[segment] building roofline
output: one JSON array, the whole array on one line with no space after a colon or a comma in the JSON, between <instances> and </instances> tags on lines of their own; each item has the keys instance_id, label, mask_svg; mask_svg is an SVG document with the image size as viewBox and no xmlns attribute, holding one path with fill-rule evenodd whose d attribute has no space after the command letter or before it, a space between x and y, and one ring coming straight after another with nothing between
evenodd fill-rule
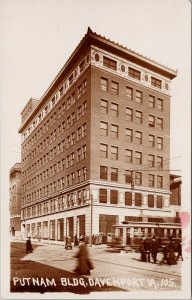
<instances>
[{"instance_id":1,"label":"building roofline","mask_svg":"<svg viewBox=\"0 0 192 300\"><path fill-rule=\"evenodd\" d=\"M80 41L79 43L67 60L66 62L47 89L38 102L37 105L31 113L23 124L22 123L18 131L20 133L21 133L38 111L44 104L45 100L52 94L54 87L61 78L63 74L66 78L65 74L70 70L70 66L72 66L77 55L77 58L86 45L88 47L92 45L99 45L104 47L111 51L112 51L123 57L127 57L130 61L139 63L142 66L146 68L151 69L156 72L162 74L171 80L177 76L177 70L173 70L163 65L158 63L153 60L133 51L98 34L92 31L90 27L88 27L87 32ZM26 104L25 108L28 105Z\"/></svg>"},{"instance_id":2,"label":"building roofline","mask_svg":"<svg viewBox=\"0 0 192 300\"><path fill-rule=\"evenodd\" d=\"M11 175L14 171L18 170L21 170L21 163L18 162L14 164L10 169L10 173Z\"/></svg>"}]
</instances>

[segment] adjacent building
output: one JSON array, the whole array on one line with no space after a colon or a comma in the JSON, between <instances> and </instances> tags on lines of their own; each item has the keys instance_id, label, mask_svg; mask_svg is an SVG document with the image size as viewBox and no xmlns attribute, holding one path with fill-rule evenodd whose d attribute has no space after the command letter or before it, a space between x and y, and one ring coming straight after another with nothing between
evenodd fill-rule
<instances>
[{"instance_id":1,"label":"adjacent building","mask_svg":"<svg viewBox=\"0 0 192 300\"><path fill-rule=\"evenodd\" d=\"M21 156L22 188L21 221L26 235L43 239L63 241L67 234L71 236L85 234L89 236L101 232L105 234L111 233L113 225L126 221L156 222L172 218L173 214L170 205L170 104L171 98L170 94L171 82L176 76L177 72L93 32L89 27L87 32L64 66L39 101L31 98L21 114L22 122L19 131L22 137L22 152Z\"/></svg>"},{"instance_id":2,"label":"adjacent building","mask_svg":"<svg viewBox=\"0 0 192 300\"><path fill-rule=\"evenodd\" d=\"M21 165L20 163L16 163L10 170L10 187L9 191L10 197L9 206L10 204L10 232L11 236L18 237L20 237L21 233Z\"/></svg>"}]
</instances>

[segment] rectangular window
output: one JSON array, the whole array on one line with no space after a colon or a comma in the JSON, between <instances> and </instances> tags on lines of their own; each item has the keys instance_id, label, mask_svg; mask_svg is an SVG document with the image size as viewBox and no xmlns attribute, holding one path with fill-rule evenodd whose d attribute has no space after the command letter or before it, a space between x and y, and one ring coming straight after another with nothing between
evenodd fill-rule
<instances>
[{"instance_id":1,"label":"rectangular window","mask_svg":"<svg viewBox=\"0 0 192 300\"><path fill-rule=\"evenodd\" d=\"M126 96L127 96L129 100L133 100L133 89L129 87L126 87Z\"/></svg>"},{"instance_id":2,"label":"rectangular window","mask_svg":"<svg viewBox=\"0 0 192 300\"><path fill-rule=\"evenodd\" d=\"M86 114L87 102L85 102L87 101L83 102L82 107L82 116L84 116Z\"/></svg>"},{"instance_id":3,"label":"rectangular window","mask_svg":"<svg viewBox=\"0 0 192 300\"><path fill-rule=\"evenodd\" d=\"M81 73L82 72L85 66L85 59L83 59L79 65L79 69Z\"/></svg>"},{"instance_id":4,"label":"rectangular window","mask_svg":"<svg viewBox=\"0 0 192 300\"><path fill-rule=\"evenodd\" d=\"M163 138L159 137L157 137L157 149L162 150L163 148Z\"/></svg>"},{"instance_id":5,"label":"rectangular window","mask_svg":"<svg viewBox=\"0 0 192 300\"><path fill-rule=\"evenodd\" d=\"M162 130L163 130L163 119L161 118L157 118L157 129Z\"/></svg>"},{"instance_id":6,"label":"rectangular window","mask_svg":"<svg viewBox=\"0 0 192 300\"><path fill-rule=\"evenodd\" d=\"M142 132L136 131L135 134L135 143L138 144L142 144Z\"/></svg>"},{"instance_id":7,"label":"rectangular window","mask_svg":"<svg viewBox=\"0 0 192 300\"><path fill-rule=\"evenodd\" d=\"M68 80L69 81L69 85L71 85L73 82L73 74L71 74Z\"/></svg>"},{"instance_id":8,"label":"rectangular window","mask_svg":"<svg viewBox=\"0 0 192 300\"><path fill-rule=\"evenodd\" d=\"M113 124L111 124L111 137L114 138L118 138L118 126Z\"/></svg>"},{"instance_id":9,"label":"rectangular window","mask_svg":"<svg viewBox=\"0 0 192 300\"><path fill-rule=\"evenodd\" d=\"M82 137L83 139L86 135L87 131L87 126L85 122L82 126Z\"/></svg>"},{"instance_id":10,"label":"rectangular window","mask_svg":"<svg viewBox=\"0 0 192 300\"><path fill-rule=\"evenodd\" d=\"M157 108L159 111L163 111L163 100L159 98L157 100Z\"/></svg>"},{"instance_id":11,"label":"rectangular window","mask_svg":"<svg viewBox=\"0 0 192 300\"><path fill-rule=\"evenodd\" d=\"M137 152L136 150L135 155L135 164L142 164L142 153L141 152Z\"/></svg>"},{"instance_id":12,"label":"rectangular window","mask_svg":"<svg viewBox=\"0 0 192 300\"><path fill-rule=\"evenodd\" d=\"M118 168L112 168L111 166L111 181L118 181Z\"/></svg>"},{"instance_id":13,"label":"rectangular window","mask_svg":"<svg viewBox=\"0 0 192 300\"><path fill-rule=\"evenodd\" d=\"M73 92L71 96L71 107L75 102L75 92ZM64 109L63 110L64 112Z\"/></svg>"},{"instance_id":14,"label":"rectangular window","mask_svg":"<svg viewBox=\"0 0 192 300\"><path fill-rule=\"evenodd\" d=\"M131 77L136 79L139 80L141 79L141 72L139 71L129 67L128 71L128 75Z\"/></svg>"},{"instance_id":15,"label":"rectangular window","mask_svg":"<svg viewBox=\"0 0 192 300\"><path fill-rule=\"evenodd\" d=\"M100 157L103 158L107 158L108 156L108 146L105 144L100 144Z\"/></svg>"},{"instance_id":16,"label":"rectangular window","mask_svg":"<svg viewBox=\"0 0 192 300\"><path fill-rule=\"evenodd\" d=\"M117 82L113 81L111 83L111 89L113 94L118 95L119 91L119 84Z\"/></svg>"},{"instance_id":17,"label":"rectangular window","mask_svg":"<svg viewBox=\"0 0 192 300\"><path fill-rule=\"evenodd\" d=\"M150 174L148 176L148 186L150 187L154 187L154 175Z\"/></svg>"},{"instance_id":18,"label":"rectangular window","mask_svg":"<svg viewBox=\"0 0 192 300\"><path fill-rule=\"evenodd\" d=\"M79 170L81 169L77 170L77 183L81 182L81 170Z\"/></svg>"},{"instance_id":19,"label":"rectangular window","mask_svg":"<svg viewBox=\"0 0 192 300\"><path fill-rule=\"evenodd\" d=\"M116 71L117 69L117 62L116 61L109 58L105 56L103 56L103 66L104 66L111 69Z\"/></svg>"},{"instance_id":20,"label":"rectangular window","mask_svg":"<svg viewBox=\"0 0 192 300\"><path fill-rule=\"evenodd\" d=\"M163 167L163 157L157 156L156 162L157 166L157 168L162 169Z\"/></svg>"},{"instance_id":21,"label":"rectangular window","mask_svg":"<svg viewBox=\"0 0 192 300\"><path fill-rule=\"evenodd\" d=\"M129 121L133 121L133 109L126 107L126 120Z\"/></svg>"},{"instance_id":22,"label":"rectangular window","mask_svg":"<svg viewBox=\"0 0 192 300\"><path fill-rule=\"evenodd\" d=\"M162 196L157 196L156 200L157 202L156 201L157 205L157 208L162 208L163 206L163 201Z\"/></svg>"},{"instance_id":23,"label":"rectangular window","mask_svg":"<svg viewBox=\"0 0 192 300\"><path fill-rule=\"evenodd\" d=\"M131 183L132 181L132 172L129 170L125 170L125 183Z\"/></svg>"},{"instance_id":24,"label":"rectangular window","mask_svg":"<svg viewBox=\"0 0 192 300\"><path fill-rule=\"evenodd\" d=\"M154 129L155 125L155 116L151 115L149 115L149 127L153 127Z\"/></svg>"},{"instance_id":25,"label":"rectangular window","mask_svg":"<svg viewBox=\"0 0 192 300\"><path fill-rule=\"evenodd\" d=\"M81 104L77 109L77 120L79 120L82 116L82 109Z\"/></svg>"},{"instance_id":26,"label":"rectangular window","mask_svg":"<svg viewBox=\"0 0 192 300\"><path fill-rule=\"evenodd\" d=\"M154 77L151 77L151 85L160 89L161 89L162 83L162 81Z\"/></svg>"},{"instance_id":27,"label":"rectangular window","mask_svg":"<svg viewBox=\"0 0 192 300\"><path fill-rule=\"evenodd\" d=\"M125 205L132 206L132 193L130 192L125 192Z\"/></svg>"},{"instance_id":28,"label":"rectangular window","mask_svg":"<svg viewBox=\"0 0 192 300\"><path fill-rule=\"evenodd\" d=\"M107 189L99 189L99 202L102 203L107 203Z\"/></svg>"},{"instance_id":29,"label":"rectangular window","mask_svg":"<svg viewBox=\"0 0 192 300\"><path fill-rule=\"evenodd\" d=\"M104 136L108 136L108 123L102 122L100 122L100 135Z\"/></svg>"},{"instance_id":30,"label":"rectangular window","mask_svg":"<svg viewBox=\"0 0 192 300\"><path fill-rule=\"evenodd\" d=\"M133 142L133 130L132 129L126 128L126 141L131 142Z\"/></svg>"},{"instance_id":31,"label":"rectangular window","mask_svg":"<svg viewBox=\"0 0 192 300\"><path fill-rule=\"evenodd\" d=\"M135 206L141 206L142 204L142 194L140 193L135 193Z\"/></svg>"},{"instance_id":32,"label":"rectangular window","mask_svg":"<svg viewBox=\"0 0 192 300\"><path fill-rule=\"evenodd\" d=\"M129 149L126 149L125 152L125 162L128 163L132 163L133 159L133 151Z\"/></svg>"},{"instance_id":33,"label":"rectangular window","mask_svg":"<svg viewBox=\"0 0 192 300\"><path fill-rule=\"evenodd\" d=\"M136 172L135 175L135 184L137 185L141 185L142 183L142 173L140 172Z\"/></svg>"},{"instance_id":34,"label":"rectangular window","mask_svg":"<svg viewBox=\"0 0 192 300\"><path fill-rule=\"evenodd\" d=\"M115 117L119 116L118 115L118 104L114 103L111 103L111 115Z\"/></svg>"},{"instance_id":35,"label":"rectangular window","mask_svg":"<svg viewBox=\"0 0 192 300\"><path fill-rule=\"evenodd\" d=\"M149 142L149 147L151 148L155 147L155 136L151 135L150 134L148 138Z\"/></svg>"},{"instance_id":36,"label":"rectangular window","mask_svg":"<svg viewBox=\"0 0 192 300\"><path fill-rule=\"evenodd\" d=\"M84 79L82 84L83 88L82 92L85 93L87 90L87 79Z\"/></svg>"},{"instance_id":37,"label":"rectangular window","mask_svg":"<svg viewBox=\"0 0 192 300\"><path fill-rule=\"evenodd\" d=\"M81 148L80 148L78 149L77 150L77 162L81 161Z\"/></svg>"},{"instance_id":38,"label":"rectangular window","mask_svg":"<svg viewBox=\"0 0 192 300\"><path fill-rule=\"evenodd\" d=\"M110 193L110 203L113 204L118 204L118 191L116 190L111 190Z\"/></svg>"},{"instance_id":39,"label":"rectangular window","mask_svg":"<svg viewBox=\"0 0 192 300\"><path fill-rule=\"evenodd\" d=\"M105 100L101 99L100 104L101 109L101 113L106 114L108 113L108 102Z\"/></svg>"},{"instance_id":40,"label":"rectangular window","mask_svg":"<svg viewBox=\"0 0 192 300\"><path fill-rule=\"evenodd\" d=\"M155 156L150 154L149 153L148 158L149 167L154 167L155 163Z\"/></svg>"},{"instance_id":41,"label":"rectangular window","mask_svg":"<svg viewBox=\"0 0 192 300\"><path fill-rule=\"evenodd\" d=\"M148 195L148 207L153 208L154 208L154 195Z\"/></svg>"},{"instance_id":42,"label":"rectangular window","mask_svg":"<svg viewBox=\"0 0 192 300\"><path fill-rule=\"evenodd\" d=\"M135 116L135 122L138 124L142 124L142 112L138 111L134 112L136 113Z\"/></svg>"},{"instance_id":43,"label":"rectangular window","mask_svg":"<svg viewBox=\"0 0 192 300\"><path fill-rule=\"evenodd\" d=\"M135 99L137 103L142 103L142 92L137 90L136 91L136 99Z\"/></svg>"},{"instance_id":44,"label":"rectangular window","mask_svg":"<svg viewBox=\"0 0 192 300\"><path fill-rule=\"evenodd\" d=\"M85 159L86 157L86 146L85 144L82 148L82 159Z\"/></svg>"},{"instance_id":45,"label":"rectangular window","mask_svg":"<svg viewBox=\"0 0 192 300\"><path fill-rule=\"evenodd\" d=\"M111 147L111 159L116 160L118 160L118 147L112 146Z\"/></svg>"},{"instance_id":46,"label":"rectangular window","mask_svg":"<svg viewBox=\"0 0 192 300\"><path fill-rule=\"evenodd\" d=\"M155 97L151 95L149 95L149 107L151 108L155 108Z\"/></svg>"},{"instance_id":47,"label":"rectangular window","mask_svg":"<svg viewBox=\"0 0 192 300\"><path fill-rule=\"evenodd\" d=\"M100 84L101 90L107 92L108 90L108 79L101 77L101 80Z\"/></svg>"},{"instance_id":48,"label":"rectangular window","mask_svg":"<svg viewBox=\"0 0 192 300\"><path fill-rule=\"evenodd\" d=\"M163 188L163 177L161 176L157 176L157 188Z\"/></svg>"},{"instance_id":49,"label":"rectangular window","mask_svg":"<svg viewBox=\"0 0 192 300\"><path fill-rule=\"evenodd\" d=\"M105 166L100 166L100 179L108 180L107 179L108 168Z\"/></svg>"},{"instance_id":50,"label":"rectangular window","mask_svg":"<svg viewBox=\"0 0 192 300\"><path fill-rule=\"evenodd\" d=\"M80 126L77 130L77 141L79 141L82 137L82 131Z\"/></svg>"},{"instance_id":51,"label":"rectangular window","mask_svg":"<svg viewBox=\"0 0 192 300\"><path fill-rule=\"evenodd\" d=\"M80 84L77 88L77 99L79 99L81 97L82 93L82 88Z\"/></svg>"},{"instance_id":52,"label":"rectangular window","mask_svg":"<svg viewBox=\"0 0 192 300\"><path fill-rule=\"evenodd\" d=\"M82 168L83 180L86 180L87 178L87 171L86 167L84 167Z\"/></svg>"}]
</instances>

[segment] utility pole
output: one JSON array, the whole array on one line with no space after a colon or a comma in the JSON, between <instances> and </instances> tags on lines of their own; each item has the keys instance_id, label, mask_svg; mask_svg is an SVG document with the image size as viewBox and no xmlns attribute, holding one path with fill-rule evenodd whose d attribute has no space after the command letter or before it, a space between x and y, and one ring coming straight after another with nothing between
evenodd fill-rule
<instances>
[{"instance_id":1,"label":"utility pole","mask_svg":"<svg viewBox=\"0 0 192 300\"><path fill-rule=\"evenodd\" d=\"M90 233L90 247L92 247L92 234L93 220L93 196L91 193L91 200L90 198L91 202L90 205L91 209L91 213L90 218L91 219L90 222L91 223L90 226L91 224Z\"/></svg>"}]
</instances>

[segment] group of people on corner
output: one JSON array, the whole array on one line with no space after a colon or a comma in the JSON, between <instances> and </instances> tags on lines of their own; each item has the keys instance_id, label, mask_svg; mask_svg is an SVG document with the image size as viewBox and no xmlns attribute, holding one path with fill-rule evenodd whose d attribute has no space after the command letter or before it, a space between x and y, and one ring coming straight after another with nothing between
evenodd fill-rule
<instances>
[{"instance_id":1,"label":"group of people on corner","mask_svg":"<svg viewBox=\"0 0 192 300\"><path fill-rule=\"evenodd\" d=\"M183 261L182 252L182 244L180 243L177 245L174 244L172 238L170 238L169 243L166 245L161 245L161 239L156 239L154 236L151 241L148 239L144 239L140 249L141 255L141 261L148 262L150 262L152 257L153 262L156 263L158 254L161 250L163 253L163 257L161 263L165 263L169 265L175 265L179 259L180 257ZM174 253L177 252L177 255Z\"/></svg>"}]
</instances>

